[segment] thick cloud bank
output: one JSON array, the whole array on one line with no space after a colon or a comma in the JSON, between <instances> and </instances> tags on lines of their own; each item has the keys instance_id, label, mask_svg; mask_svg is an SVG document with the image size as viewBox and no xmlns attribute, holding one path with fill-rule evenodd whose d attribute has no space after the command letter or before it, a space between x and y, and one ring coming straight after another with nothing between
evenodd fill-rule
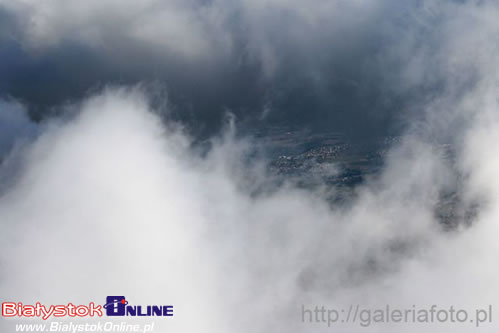
<instances>
[{"instance_id":1,"label":"thick cloud bank","mask_svg":"<svg viewBox=\"0 0 499 333\"><path fill-rule=\"evenodd\" d=\"M470 103L482 110L466 131L451 163L442 150L415 132L407 136L389 155L386 169L379 177L358 188L358 197L347 206L331 207L321 194L286 186L274 187L258 161L243 164L251 142L234 139L231 132L214 142L208 154L198 154L178 126L165 127L148 105L148 99L137 89L109 89L82 102L75 117L46 126L38 138L6 160L18 159L21 166L14 176L7 167L1 177L16 180L1 189L0 214L2 223L0 292L3 298L34 302L88 302L108 294L124 294L136 303L168 301L177 307L174 320L157 321L162 329L186 332L263 332L274 331L307 332L326 327L301 322L301 304L316 304L339 308L354 304L366 306L451 306L468 309L495 304L498 292L497 281L498 184L495 175L498 161L494 153L498 132L497 101L485 87L455 106L465 112ZM480 201L480 210L471 223L463 223L446 232L434 214L440 193L453 186L458 186L463 208L472 201ZM371 331L418 332L421 325L372 326ZM469 323L423 326L432 331L469 331ZM366 330L358 326L345 324L338 328L345 331ZM498 329L496 322L480 329L492 332ZM9 327L10 322L2 321L1 326Z\"/></svg>"}]
</instances>

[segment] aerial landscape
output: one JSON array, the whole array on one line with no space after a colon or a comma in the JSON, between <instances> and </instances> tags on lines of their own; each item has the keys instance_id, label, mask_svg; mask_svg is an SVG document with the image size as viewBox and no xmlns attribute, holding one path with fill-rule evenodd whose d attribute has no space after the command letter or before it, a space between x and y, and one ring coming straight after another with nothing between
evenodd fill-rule
<instances>
[{"instance_id":1,"label":"aerial landscape","mask_svg":"<svg viewBox=\"0 0 499 333\"><path fill-rule=\"evenodd\" d=\"M1 332L229 332L498 332L499 320L499 2L492 0L143 0L0 0L0 300L2 305Z\"/></svg>"}]
</instances>

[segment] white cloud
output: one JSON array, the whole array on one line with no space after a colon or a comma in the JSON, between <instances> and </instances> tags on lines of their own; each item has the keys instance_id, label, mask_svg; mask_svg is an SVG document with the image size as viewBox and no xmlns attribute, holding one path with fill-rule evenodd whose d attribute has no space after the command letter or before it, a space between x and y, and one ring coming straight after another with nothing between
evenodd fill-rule
<instances>
[{"instance_id":1,"label":"white cloud","mask_svg":"<svg viewBox=\"0 0 499 333\"><path fill-rule=\"evenodd\" d=\"M120 293L137 302L166 302L175 304L177 315L173 321L166 321L164 329L190 331L266 331L280 328L292 332L306 332L314 327L299 323L301 303L323 304L333 307L359 303L365 306L392 304L396 306L451 304L464 308L494 304L499 272L495 267L497 252L496 196L490 195L473 227L459 232L444 233L433 215L439 192L449 181L450 167L439 151L416 136L406 138L401 146L393 151L381 179L364 186L350 209L331 209L321 194L285 187L254 196L244 189L248 174L262 184L269 179L258 170L241 164L246 144L229 136L215 144L213 151L203 158L189 148L189 140L177 129L164 127L147 105L147 100L139 91L121 88L109 90L84 102L78 116L62 125L50 126L26 152L22 173L0 199L2 280L0 287L3 298L28 302L96 301L108 294ZM494 138L493 133L478 123L466 141L473 152L472 163L456 164L474 175L466 186L480 186L480 193L494 193L498 184L493 174L496 162L492 155L493 146L480 144ZM420 326L393 326L393 331L416 332ZM468 325L448 326L449 331L469 330ZM392 326L378 326L380 331L392 331Z\"/></svg>"}]
</instances>

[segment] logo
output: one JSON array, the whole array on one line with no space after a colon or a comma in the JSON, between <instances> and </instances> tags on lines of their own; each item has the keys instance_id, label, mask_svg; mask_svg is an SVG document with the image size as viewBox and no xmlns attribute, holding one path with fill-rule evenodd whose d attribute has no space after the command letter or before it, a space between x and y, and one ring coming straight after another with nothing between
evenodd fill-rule
<instances>
[{"instance_id":1,"label":"logo","mask_svg":"<svg viewBox=\"0 0 499 333\"><path fill-rule=\"evenodd\" d=\"M46 306L38 302L34 305L25 305L22 303L4 302L2 305L2 316L7 317L42 317L43 321L51 317L63 317L67 316L74 317L102 316L102 306L96 305L92 302L87 306L83 305L76 306L71 303L64 305L54 305Z\"/></svg>"},{"instance_id":2,"label":"logo","mask_svg":"<svg viewBox=\"0 0 499 333\"><path fill-rule=\"evenodd\" d=\"M138 316L143 317L148 316L158 316L169 317L173 316L173 305L130 305L124 296L107 296L105 305L96 305L93 301L87 305L74 305L71 303L64 305L54 305L46 306L38 302L34 305L26 305L20 302L2 302L2 317L40 317L44 320L54 317L93 317L95 316L102 317L104 308L106 316Z\"/></svg>"},{"instance_id":3,"label":"logo","mask_svg":"<svg viewBox=\"0 0 499 333\"><path fill-rule=\"evenodd\" d=\"M107 296L106 303L103 307L106 311L106 316L173 316L173 305L148 305L144 306L140 305L133 306L128 304L128 302L124 296Z\"/></svg>"}]
</instances>

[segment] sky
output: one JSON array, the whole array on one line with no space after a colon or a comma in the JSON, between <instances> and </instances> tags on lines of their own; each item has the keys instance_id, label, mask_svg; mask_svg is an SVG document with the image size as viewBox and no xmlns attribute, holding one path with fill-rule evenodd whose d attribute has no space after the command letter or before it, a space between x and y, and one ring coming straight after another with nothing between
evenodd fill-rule
<instances>
[{"instance_id":1,"label":"sky","mask_svg":"<svg viewBox=\"0 0 499 333\"><path fill-rule=\"evenodd\" d=\"M302 306L323 305L331 309L348 309L351 304L367 309L389 306L402 309L455 306L474 315L476 309L496 308L498 295L499 165L496 148L499 137L499 57L499 4L493 1L458 1L332 0L144 1L0 0L0 298L26 304L104 301L104 295L124 295L135 304L174 304L175 318L156 318L157 332L318 332L332 330L323 324L302 322ZM291 182L276 182L265 157L255 156L255 150L265 149L252 133L258 128L276 126L343 133L346 141L398 135L385 156L382 171L353 188L356 194L348 203L332 204L326 199L340 187L304 189ZM335 323L334 330L348 332L470 332L477 323L456 323L359 325ZM444 228L436 213L443 197L451 193L456 196L452 229ZM498 326L495 317L479 331L496 333ZM1 319L0 328L12 331L14 321ZM205 150L195 144L200 138L210 143Z\"/></svg>"}]
</instances>

